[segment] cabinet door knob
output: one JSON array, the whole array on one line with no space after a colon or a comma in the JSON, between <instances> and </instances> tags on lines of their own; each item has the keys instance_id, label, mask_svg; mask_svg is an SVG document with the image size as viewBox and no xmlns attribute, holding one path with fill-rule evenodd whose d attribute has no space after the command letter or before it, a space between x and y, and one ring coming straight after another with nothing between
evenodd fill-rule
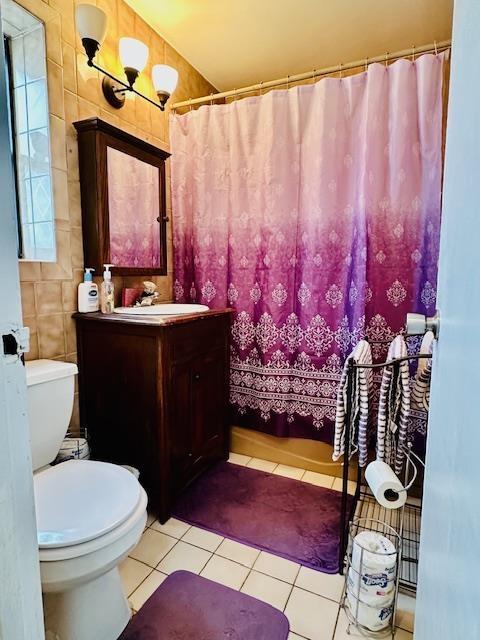
<instances>
[{"instance_id":1,"label":"cabinet door knob","mask_svg":"<svg viewBox=\"0 0 480 640\"><path fill-rule=\"evenodd\" d=\"M194 376L194 380L198 381L200 378L200 373L195 373Z\"/></svg>"}]
</instances>

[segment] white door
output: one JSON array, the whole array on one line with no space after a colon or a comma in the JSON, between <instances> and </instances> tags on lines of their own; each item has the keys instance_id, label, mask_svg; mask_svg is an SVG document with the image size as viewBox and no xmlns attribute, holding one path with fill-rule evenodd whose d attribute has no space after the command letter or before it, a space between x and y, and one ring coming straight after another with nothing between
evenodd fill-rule
<instances>
[{"instance_id":1,"label":"white door","mask_svg":"<svg viewBox=\"0 0 480 640\"><path fill-rule=\"evenodd\" d=\"M14 208L14 182L10 164L3 40L0 15L0 640L42 640L44 635L33 490L30 449L26 411L26 388L24 367L18 355L9 353L15 350L15 344L22 341L21 332L22 326Z\"/></svg>"},{"instance_id":2,"label":"white door","mask_svg":"<svg viewBox=\"0 0 480 640\"><path fill-rule=\"evenodd\" d=\"M434 358L420 555L419 588L417 597L415 640L480 640L480 73L480 0L457 0L455 4L450 93L448 118L438 301L437 305L441 315L440 333Z\"/></svg>"}]
</instances>

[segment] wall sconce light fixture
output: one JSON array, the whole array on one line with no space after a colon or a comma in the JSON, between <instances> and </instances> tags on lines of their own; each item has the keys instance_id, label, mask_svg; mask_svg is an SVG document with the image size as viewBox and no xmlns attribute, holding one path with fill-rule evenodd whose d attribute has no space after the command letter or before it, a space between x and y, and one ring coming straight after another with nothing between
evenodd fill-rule
<instances>
[{"instance_id":1,"label":"wall sconce light fixture","mask_svg":"<svg viewBox=\"0 0 480 640\"><path fill-rule=\"evenodd\" d=\"M129 37L121 37L119 43L119 57L124 70L127 81L118 78L99 66L93 61L105 37L107 28L107 17L104 11L92 4L79 4L76 8L76 21L77 29L88 59L87 65L103 73L102 89L105 97L111 106L119 109L124 105L126 92L132 92L146 100L163 111L167 101L175 89L178 81L178 72L173 68L167 65L155 65L152 70L152 81L158 97L157 103L135 89L134 84L146 65L149 53L148 47L140 41Z\"/></svg>"}]
</instances>

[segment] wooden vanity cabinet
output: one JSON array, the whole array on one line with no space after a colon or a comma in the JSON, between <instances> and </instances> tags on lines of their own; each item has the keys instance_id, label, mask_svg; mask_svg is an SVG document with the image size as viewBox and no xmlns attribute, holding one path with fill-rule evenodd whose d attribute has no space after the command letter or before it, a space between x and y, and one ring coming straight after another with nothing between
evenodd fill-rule
<instances>
[{"instance_id":1,"label":"wooden vanity cabinet","mask_svg":"<svg viewBox=\"0 0 480 640\"><path fill-rule=\"evenodd\" d=\"M140 470L140 480L149 497L149 507L163 523L169 518L172 504L178 494L197 476L218 460L227 459L229 450L228 396L230 310L167 318L125 317L120 315L76 314L79 369L80 415L81 424L86 428L93 459L132 465Z\"/></svg>"}]
</instances>

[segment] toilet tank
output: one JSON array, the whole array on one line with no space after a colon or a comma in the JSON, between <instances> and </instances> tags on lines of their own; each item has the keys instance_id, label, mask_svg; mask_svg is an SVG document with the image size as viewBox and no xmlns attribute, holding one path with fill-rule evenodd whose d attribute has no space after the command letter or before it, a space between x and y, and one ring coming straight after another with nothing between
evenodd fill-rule
<instances>
[{"instance_id":1,"label":"toilet tank","mask_svg":"<svg viewBox=\"0 0 480 640\"><path fill-rule=\"evenodd\" d=\"M74 378L78 371L76 364L43 359L26 362L25 366L26 370L28 413L32 459L32 465L34 471L53 462L57 455L68 428L73 409L74 389Z\"/></svg>"}]
</instances>

